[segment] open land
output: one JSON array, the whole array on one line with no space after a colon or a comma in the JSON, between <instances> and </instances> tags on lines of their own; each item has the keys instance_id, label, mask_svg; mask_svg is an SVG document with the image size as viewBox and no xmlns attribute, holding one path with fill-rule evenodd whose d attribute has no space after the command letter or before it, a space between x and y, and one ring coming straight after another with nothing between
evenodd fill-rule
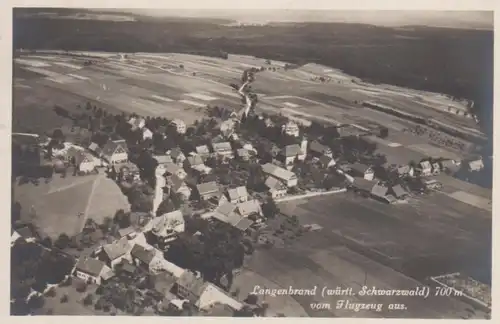
<instances>
[{"instance_id":1,"label":"open land","mask_svg":"<svg viewBox=\"0 0 500 324\"><path fill-rule=\"evenodd\" d=\"M491 211L475 207L482 202L462 203L469 198L456 192L466 192L491 200L491 192L441 174L445 190L425 197L412 198L408 204L393 206L344 194L283 203L287 214L298 216L301 222L318 224L324 228L313 234L307 234L295 245L258 252L246 266L236 284L247 285L243 291L252 291L251 283L259 284L261 276L277 287L318 285L327 287L374 285L380 288L411 288L421 285L425 277L453 271L473 271L461 260L476 260L479 265L491 245ZM82 63L89 57L71 57L40 51L34 58L24 53L15 64L14 111L13 131L49 129L68 123L51 112L55 104L71 110L88 101L102 108L147 116L162 116L168 118L181 118L189 124L203 117L206 105L219 105L236 110L243 104L228 84L239 82L242 71L253 65L258 67L266 64L263 59L231 55L227 60L182 54L129 54L125 60L108 53L88 67ZM419 137L403 132L412 122L360 106L357 102L370 99L373 95L382 96L401 109L453 123L457 129L479 129L473 120L449 114L438 106L421 105L416 101L408 100L405 88L392 88L388 92L383 85L359 84L347 81L341 72L330 70L329 75L337 73L342 81L323 84L310 80L311 75L322 75L320 67L307 65L291 71L262 71L252 85L253 90L260 94L256 112L278 113L325 121L335 124L352 124L360 128L370 128L378 124L390 128L389 137L383 140L375 138L380 152L386 155L389 163L401 164L435 154L460 158L462 153L446 147L438 147ZM54 179L50 186L43 184L34 189L16 188L15 192L23 198L23 190L38 190L44 193L25 193L27 197L37 196L55 190L63 197L56 200L74 203L74 215L58 215L54 202L47 201L37 209L37 214L52 215L50 219L44 216L40 226L54 236L62 232L74 235L80 228L77 213L86 213L88 200L76 203L63 195L75 197L92 190L96 181L105 181L88 176L78 180ZM406 317L462 317L468 306L454 298L430 297L425 300L418 299L390 300L407 304ZM281 308L284 312L298 304L296 315L327 316L398 317L398 312L384 311L380 313L365 311L311 310L310 303L324 301L334 305L338 297L318 300L304 297L297 297L282 302ZM351 301L388 303L386 296L368 299L355 296ZM64 57L64 65L54 63L54 57ZM418 95L432 97L436 95L421 93ZM106 202L113 197L103 196ZM21 202L23 207L33 204ZM60 228L52 229L55 223ZM104 217L111 215L96 213Z\"/></svg>"}]
</instances>

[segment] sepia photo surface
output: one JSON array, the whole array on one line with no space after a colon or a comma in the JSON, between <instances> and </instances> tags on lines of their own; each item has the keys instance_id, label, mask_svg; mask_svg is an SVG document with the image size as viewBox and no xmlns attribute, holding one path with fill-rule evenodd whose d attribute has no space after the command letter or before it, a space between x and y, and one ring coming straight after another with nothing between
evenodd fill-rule
<instances>
[{"instance_id":1,"label":"sepia photo surface","mask_svg":"<svg viewBox=\"0 0 500 324\"><path fill-rule=\"evenodd\" d=\"M10 315L265 317L448 319L490 319L492 300L493 40L493 11L396 11L280 10L24 8L12 9L12 73Z\"/></svg>"}]
</instances>

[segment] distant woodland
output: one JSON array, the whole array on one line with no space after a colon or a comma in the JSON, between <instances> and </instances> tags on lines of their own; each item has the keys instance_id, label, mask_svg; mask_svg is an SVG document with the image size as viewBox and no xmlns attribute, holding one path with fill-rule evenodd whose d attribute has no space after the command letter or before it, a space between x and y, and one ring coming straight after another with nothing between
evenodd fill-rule
<instances>
[{"instance_id":1,"label":"distant woodland","mask_svg":"<svg viewBox=\"0 0 500 324\"><path fill-rule=\"evenodd\" d=\"M475 100L484 133L491 134L492 128L493 80L493 31L419 27L415 26L398 29L359 24L319 23L286 24L274 26L225 26L210 20L149 18L138 16L136 22L122 22L54 19L39 17L22 17L14 15L13 49L51 49L126 52L179 52L224 57L229 53L252 55L272 60L281 60L298 64L313 62L336 68L370 82L392 84L418 89L445 93L457 97Z\"/></svg>"}]
</instances>

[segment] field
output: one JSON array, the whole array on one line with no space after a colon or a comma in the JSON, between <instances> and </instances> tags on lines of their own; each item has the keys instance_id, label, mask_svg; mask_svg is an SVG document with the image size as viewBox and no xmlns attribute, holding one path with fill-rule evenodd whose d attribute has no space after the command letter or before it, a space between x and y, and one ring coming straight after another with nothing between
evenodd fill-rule
<instances>
[{"instance_id":1,"label":"field","mask_svg":"<svg viewBox=\"0 0 500 324\"><path fill-rule=\"evenodd\" d=\"M287 213L297 215L303 223L316 223L323 227L325 237L331 237L387 265L420 279L433 275L456 271L475 272L471 275L481 276L482 280L489 281L489 277L479 273L491 267L487 262L491 244L491 213L454 199L443 193L436 192L426 196L410 198L409 204L388 205L356 196L350 193L336 195L328 198L313 198L306 202L285 202Z\"/></svg>"},{"instance_id":2,"label":"field","mask_svg":"<svg viewBox=\"0 0 500 324\"><path fill-rule=\"evenodd\" d=\"M14 184L13 193L13 199L22 205L21 218L26 221L32 221L46 235L54 239L64 233L70 236L80 233L87 219L93 219L97 224L101 223L105 217L113 217L115 212L119 209L129 209L127 200L113 181L101 175L73 176L69 173L65 179L56 174L49 183L42 182L37 186L30 183L24 184Z\"/></svg>"}]
</instances>

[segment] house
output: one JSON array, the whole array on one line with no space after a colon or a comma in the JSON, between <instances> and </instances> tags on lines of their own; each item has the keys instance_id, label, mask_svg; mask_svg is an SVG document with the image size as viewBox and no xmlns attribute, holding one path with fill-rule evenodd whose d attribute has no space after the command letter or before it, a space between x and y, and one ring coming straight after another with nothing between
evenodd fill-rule
<instances>
[{"instance_id":1,"label":"house","mask_svg":"<svg viewBox=\"0 0 500 324\"><path fill-rule=\"evenodd\" d=\"M170 151L170 155L174 163L180 166L182 166L184 162L186 159L186 157L180 148L176 147Z\"/></svg>"},{"instance_id":2,"label":"house","mask_svg":"<svg viewBox=\"0 0 500 324\"><path fill-rule=\"evenodd\" d=\"M317 157L325 156L329 157L333 157L331 149L327 146L322 144L315 140L310 143L309 148L309 152L310 152L312 156Z\"/></svg>"},{"instance_id":3,"label":"house","mask_svg":"<svg viewBox=\"0 0 500 324\"><path fill-rule=\"evenodd\" d=\"M94 283L101 286L102 281L106 280L110 278L114 275L111 268L110 268L103 262L99 260L93 258L85 257L80 258L75 267L75 271L74 272L75 276L87 282Z\"/></svg>"},{"instance_id":4,"label":"house","mask_svg":"<svg viewBox=\"0 0 500 324\"><path fill-rule=\"evenodd\" d=\"M211 283L204 284L204 288L198 299L195 303L195 305L198 309L206 311L211 310L214 306L219 304L228 306L234 310L239 310L243 307L242 303L229 296L220 288Z\"/></svg>"},{"instance_id":5,"label":"house","mask_svg":"<svg viewBox=\"0 0 500 324\"><path fill-rule=\"evenodd\" d=\"M89 145L88 150L93 153L97 156L100 156L102 152L101 148L100 147L97 143L93 142Z\"/></svg>"},{"instance_id":6,"label":"house","mask_svg":"<svg viewBox=\"0 0 500 324\"><path fill-rule=\"evenodd\" d=\"M224 159L230 159L234 158L234 154L230 143L228 142L221 142L217 143L212 143L212 147L213 151L216 155L221 157Z\"/></svg>"},{"instance_id":7,"label":"house","mask_svg":"<svg viewBox=\"0 0 500 324\"><path fill-rule=\"evenodd\" d=\"M124 237L112 243L104 245L101 251L97 254L100 260L106 263L106 265L113 269L119 263L124 259L128 257L128 254L131 248L130 244L128 242L128 238Z\"/></svg>"},{"instance_id":8,"label":"house","mask_svg":"<svg viewBox=\"0 0 500 324\"><path fill-rule=\"evenodd\" d=\"M279 180L289 188L296 186L298 182L298 179L296 175L292 172L282 168L270 163L265 163L267 164L262 165L262 169L265 174L273 177Z\"/></svg>"},{"instance_id":9,"label":"house","mask_svg":"<svg viewBox=\"0 0 500 324\"><path fill-rule=\"evenodd\" d=\"M321 166L323 168L327 169L336 165L336 161L331 157L329 156L323 155L319 158L318 162Z\"/></svg>"},{"instance_id":10,"label":"house","mask_svg":"<svg viewBox=\"0 0 500 324\"><path fill-rule=\"evenodd\" d=\"M197 185L196 188L199 195L201 201L202 200L207 201L214 198L219 199L220 193L219 188L214 180L210 182L202 183Z\"/></svg>"},{"instance_id":11,"label":"house","mask_svg":"<svg viewBox=\"0 0 500 324\"><path fill-rule=\"evenodd\" d=\"M176 164L172 163L166 163L165 165L164 163L165 171L165 175L169 176L174 175L180 179L183 180L186 178L187 174L183 168Z\"/></svg>"},{"instance_id":12,"label":"house","mask_svg":"<svg viewBox=\"0 0 500 324\"><path fill-rule=\"evenodd\" d=\"M125 140L119 140L111 141L110 139L102 149L101 155L104 160L110 164L115 164L124 163L128 161L128 152L127 146Z\"/></svg>"},{"instance_id":13,"label":"house","mask_svg":"<svg viewBox=\"0 0 500 324\"><path fill-rule=\"evenodd\" d=\"M13 246L18 240L22 239L21 235L16 231L12 229L11 230L11 246Z\"/></svg>"},{"instance_id":14,"label":"house","mask_svg":"<svg viewBox=\"0 0 500 324\"><path fill-rule=\"evenodd\" d=\"M88 173L93 171L101 164L92 155L88 153L83 151L79 151L74 157L75 167L79 170L77 171Z\"/></svg>"},{"instance_id":15,"label":"house","mask_svg":"<svg viewBox=\"0 0 500 324\"><path fill-rule=\"evenodd\" d=\"M361 176L365 179L371 181L374 179L374 171L371 167L364 164L359 163L355 163L351 165L350 164L350 169L353 176Z\"/></svg>"},{"instance_id":16,"label":"house","mask_svg":"<svg viewBox=\"0 0 500 324\"><path fill-rule=\"evenodd\" d=\"M178 278L177 278L166 271L163 271L153 275L154 281L153 279L154 285L154 290L163 296L170 300L175 298L175 295L172 294L172 291L175 285Z\"/></svg>"},{"instance_id":17,"label":"house","mask_svg":"<svg viewBox=\"0 0 500 324\"><path fill-rule=\"evenodd\" d=\"M301 148L298 144L290 144L292 145L288 145L283 148L279 155L279 159L278 160L283 163L288 168L286 169L291 169L296 159L303 160L305 159L306 155L306 154Z\"/></svg>"},{"instance_id":18,"label":"house","mask_svg":"<svg viewBox=\"0 0 500 324\"><path fill-rule=\"evenodd\" d=\"M300 131L298 126L295 122L291 121L288 121L287 123L282 126L282 132L290 136L297 137L299 136Z\"/></svg>"},{"instance_id":19,"label":"house","mask_svg":"<svg viewBox=\"0 0 500 324\"><path fill-rule=\"evenodd\" d=\"M140 117L131 117L128 122L131 126L132 130L141 129L145 126L145 119Z\"/></svg>"},{"instance_id":20,"label":"house","mask_svg":"<svg viewBox=\"0 0 500 324\"><path fill-rule=\"evenodd\" d=\"M17 234L19 235L21 239L22 239L26 242L31 243L36 241L37 236L36 234L29 225L26 225L16 229Z\"/></svg>"},{"instance_id":21,"label":"house","mask_svg":"<svg viewBox=\"0 0 500 324\"><path fill-rule=\"evenodd\" d=\"M284 184L279 180L271 176L270 176L265 180L265 185L269 188L269 192L270 196L274 199L277 199L286 196L287 192L287 186Z\"/></svg>"},{"instance_id":22,"label":"house","mask_svg":"<svg viewBox=\"0 0 500 324\"><path fill-rule=\"evenodd\" d=\"M388 202L387 198L386 198L389 193L389 188L378 183L377 183L373 185L371 191L371 196L376 199L386 202Z\"/></svg>"},{"instance_id":23,"label":"house","mask_svg":"<svg viewBox=\"0 0 500 324\"><path fill-rule=\"evenodd\" d=\"M129 240L131 240L137 236L137 232L135 230L132 226L130 226L126 228L122 228L118 230L118 239L124 238L125 237Z\"/></svg>"},{"instance_id":24,"label":"house","mask_svg":"<svg viewBox=\"0 0 500 324\"><path fill-rule=\"evenodd\" d=\"M403 199L407 197L408 196L408 192L405 191L402 186L398 184L399 185L392 186L390 192L395 198L399 199Z\"/></svg>"},{"instance_id":25,"label":"house","mask_svg":"<svg viewBox=\"0 0 500 324\"><path fill-rule=\"evenodd\" d=\"M173 161L170 155L154 155L153 157L158 163L158 165L164 165L173 163Z\"/></svg>"},{"instance_id":26,"label":"house","mask_svg":"<svg viewBox=\"0 0 500 324\"><path fill-rule=\"evenodd\" d=\"M433 163L432 164L432 173L433 175L437 175L440 174L441 170L441 166L439 162L435 162Z\"/></svg>"},{"instance_id":27,"label":"house","mask_svg":"<svg viewBox=\"0 0 500 324\"><path fill-rule=\"evenodd\" d=\"M353 189L357 192L364 194L370 195L372 191L374 184L372 181L357 177L355 179L354 177L351 185Z\"/></svg>"},{"instance_id":28,"label":"house","mask_svg":"<svg viewBox=\"0 0 500 324\"><path fill-rule=\"evenodd\" d=\"M457 164L454 160L450 159L444 159L440 161L441 169L443 171L449 171L453 172L458 170L458 168Z\"/></svg>"},{"instance_id":29,"label":"house","mask_svg":"<svg viewBox=\"0 0 500 324\"><path fill-rule=\"evenodd\" d=\"M470 172L474 172L479 171L484 168L484 164L482 158L479 158L468 162L468 169Z\"/></svg>"},{"instance_id":30,"label":"house","mask_svg":"<svg viewBox=\"0 0 500 324\"><path fill-rule=\"evenodd\" d=\"M180 297L189 300L194 305L199 299L205 287L205 284L202 278L197 276L190 271L185 271L181 276L176 282L175 286L176 294Z\"/></svg>"},{"instance_id":31,"label":"house","mask_svg":"<svg viewBox=\"0 0 500 324\"><path fill-rule=\"evenodd\" d=\"M186 168L190 168L199 172L204 173L210 173L211 169L205 165L203 159L198 155L191 155L189 156L188 156L185 162L185 166Z\"/></svg>"},{"instance_id":32,"label":"house","mask_svg":"<svg viewBox=\"0 0 500 324\"><path fill-rule=\"evenodd\" d=\"M217 207L214 211L212 217L213 218L219 221L230 225L239 230L244 231L248 229L253 223L253 221L239 214L237 205L228 202Z\"/></svg>"},{"instance_id":33,"label":"house","mask_svg":"<svg viewBox=\"0 0 500 324\"><path fill-rule=\"evenodd\" d=\"M203 159L204 159L208 158L211 154L209 149L207 145L200 145L202 146L198 146L195 148L197 155L198 155Z\"/></svg>"},{"instance_id":34,"label":"house","mask_svg":"<svg viewBox=\"0 0 500 324\"><path fill-rule=\"evenodd\" d=\"M185 122L179 119L175 119L169 124L172 126L173 126L177 133L181 134L185 134L187 129Z\"/></svg>"},{"instance_id":35,"label":"house","mask_svg":"<svg viewBox=\"0 0 500 324\"><path fill-rule=\"evenodd\" d=\"M176 239L179 234L184 232L185 228L185 221L182 212L179 210L175 210L175 211L167 213L161 216L155 218L151 220L150 224L148 224L147 229L151 228L151 233L159 239L165 243L171 242Z\"/></svg>"},{"instance_id":36,"label":"house","mask_svg":"<svg viewBox=\"0 0 500 324\"><path fill-rule=\"evenodd\" d=\"M430 176L432 173L432 166L430 162L428 161L423 161L419 163L419 170L421 175L424 176Z\"/></svg>"},{"instance_id":37,"label":"house","mask_svg":"<svg viewBox=\"0 0 500 324\"><path fill-rule=\"evenodd\" d=\"M188 200L191 195L191 188L181 179L177 176L176 175L172 175L167 178L167 185L170 189L173 192L180 195L183 199Z\"/></svg>"},{"instance_id":38,"label":"house","mask_svg":"<svg viewBox=\"0 0 500 324\"><path fill-rule=\"evenodd\" d=\"M244 148L241 148L236 150L236 154L239 159L243 161L249 161L250 159L250 151Z\"/></svg>"},{"instance_id":39,"label":"house","mask_svg":"<svg viewBox=\"0 0 500 324\"><path fill-rule=\"evenodd\" d=\"M248 217L252 215L263 216L261 206L258 200L252 199L254 200L250 200L242 202L241 202L236 205L236 209L237 213L243 217Z\"/></svg>"},{"instance_id":40,"label":"house","mask_svg":"<svg viewBox=\"0 0 500 324\"><path fill-rule=\"evenodd\" d=\"M247 189L245 186L241 186L236 188L231 188L226 191L224 195L221 196L221 202L229 202L237 204L238 203L247 201L249 196Z\"/></svg>"},{"instance_id":41,"label":"house","mask_svg":"<svg viewBox=\"0 0 500 324\"><path fill-rule=\"evenodd\" d=\"M408 176L413 177L414 175L414 169L412 166L408 165L403 165L405 166L401 166L396 169L397 172L400 177Z\"/></svg>"},{"instance_id":42,"label":"house","mask_svg":"<svg viewBox=\"0 0 500 324\"><path fill-rule=\"evenodd\" d=\"M139 244L135 244L130 252L131 259L133 264L138 267L147 270L149 270L150 265L153 260L155 256L155 252L151 249L149 250Z\"/></svg>"},{"instance_id":43,"label":"house","mask_svg":"<svg viewBox=\"0 0 500 324\"><path fill-rule=\"evenodd\" d=\"M153 132L149 129L145 127L143 129L142 127L143 139L143 140L150 139L154 138L153 137Z\"/></svg>"}]
</instances>

